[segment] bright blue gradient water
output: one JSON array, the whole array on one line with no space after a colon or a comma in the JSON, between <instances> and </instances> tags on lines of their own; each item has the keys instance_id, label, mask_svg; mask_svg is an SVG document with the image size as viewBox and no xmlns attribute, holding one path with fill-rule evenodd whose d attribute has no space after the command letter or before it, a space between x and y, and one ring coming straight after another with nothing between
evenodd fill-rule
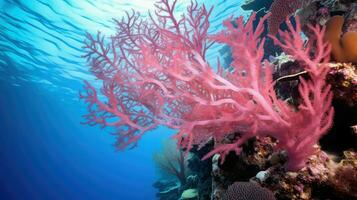
<instances>
[{"instance_id":1,"label":"bright blue gradient water","mask_svg":"<svg viewBox=\"0 0 357 200\"><path fill-rule=\"evenodd\" d=\"M86 113L86 106L79 101L78 94L82 87L83 80L93 80L82 57L83 52L82 48L85 32L94 33L99 30L108 35L113 34L114 28L111 18L120 18L126 10L134 9L144 12L153 8L154 0L0 0L0 150L0 199L95 199L146 200L155 199L155 190L151 185L156 180L155 167L152 160L152 153L160 149L162 141L169 137L174 131L163 128L148 133L140 142L138 148L123 152L116 152L113 146L114 138L105 130L80 124L82 115ZM211 18L211 34L222 29L222 20L229 16L242 14L239 1L235 0L205 1L206 7L216 6ZM183 11L189 0L178 0L178 14ZM213 64L220 46L214 46L209 55Z\"/></svg>"}]
</instances>

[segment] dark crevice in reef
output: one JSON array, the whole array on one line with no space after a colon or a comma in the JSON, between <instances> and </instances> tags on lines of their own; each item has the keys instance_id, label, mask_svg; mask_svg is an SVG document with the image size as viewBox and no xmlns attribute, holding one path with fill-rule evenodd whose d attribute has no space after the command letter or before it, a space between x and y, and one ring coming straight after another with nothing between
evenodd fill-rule
<instances>
[{"instance_id":1,"label":"dark crevice in reef","mask_svg":"<svg viewBox=\"0 0 357 200\"><path fill-rule=\"evenodd\" d=\"M324 136L320 141L321 146L324 151L330 152L339 156L343 156L343 151L348 150L352 150L357 151L357 135L353 131L351 127L357 124L357 109L350 106L341 101L335 100L333 104L335 111L334 122L333 126L329 132L329 133Z\"/></svg>"}]
</instances>

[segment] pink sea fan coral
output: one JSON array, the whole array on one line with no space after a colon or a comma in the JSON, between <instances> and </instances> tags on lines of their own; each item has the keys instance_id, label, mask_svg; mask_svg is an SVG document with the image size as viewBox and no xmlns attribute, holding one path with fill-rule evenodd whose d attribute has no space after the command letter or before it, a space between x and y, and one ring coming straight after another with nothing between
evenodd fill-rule
<instances>
[{"instance_id":1,"label":"pink sea fan coral","mask_svg":"<svg viewBox=\"0 0 357 200\"><path fill-rule=\"evenodd\" d=\"M288 31L284 32L280 31L281 41L272 36L274 42L301 64L310 75L310 80L300 79L299 92L302 99L298 110L294 110L291 106L277 97L275 91L271 88L272 81L269 63L262 62L262 58L264 41L260 36L263 30L262 25L265 19L261 19L260 23L254 32L252 26L252 22L254 19L254 13L245 25L241 19L237 20L238 28L236 29L228 23L226 23L228 30L222 32L214 37L216 41L223 42L231 46L234 60L232 66L234 70L225 78L241 89L247 89L248 91L239 93L243 95L249 93L248 97L236 99L240 103L245 102L245 109L251 106L252 110L248 110L239 116L245 116L244 122L239 122L238 131L245 126L249 127L242 136L235 143L218 145L208 156L218 153L225 154L234 149L239 154L241 145L249 138L259 135L269 135L279 140L279 147L286 150L289 156L288 169L293 170L297 170L304 166L305 159L315 152L314 145L318 143L319 138L329 129L332 123L333 113L331 106L332 94L330 91L330 86L326 85L325 78L329 70L328 64L330 48L328 44L323 42L323 35L325 30L318 27L309 27L315 35L315 39L311 39L306 46L301 36L300 20L296 18L296 28L293 27L289 20L287 21ZM244 72L244 77L240 74Z\"/></svg>"},{"instance_id":2,"label":"pink sea fan coral","mask_svg":"<svg viewBox=\"0 0 357 200\"><path fill-rule=\"evenodd\" d=\"M135 145L144 133L162 124L180 131L175 135L180 146L189 150L194 145L202 145L213 138L216 143L215 148L205 158L217 153L222 154L223 161L227 152L234 151L239 155L243 142L252 137L270 135L279 140L279 147L287 151L289 156L288 169L297 170L303 166L307 157L311 155L319 138L326 133L332 122L333 110L331 106L331 96L330 87L325 84L325 77L329 69L327 65L330 49L323 39L324 30L317 27L310 27L315 34L315 39L310 41L306 47L300 36L300 25L298 19L296 29L289 23L289 31L281 32L282 42L273 37L276 43L302 64L311 77L307 80L302 79L299 88L301 103L297 111L285 101L278 98L273 88L274 83L272 79L271 64L263 59L265 38L261 37L268 14L260 20L258 26L253 30L254 13L245 24L242 16L235 20L237 27L233 26L230 19L224 22L226 29L213 36L208 36L209 21L208 19L212 9L207 10L204 5L200 6L193 1L188 8L186 14L179 17L174 16L176 1L170 4L168 0L161 0L156 5L155 15L150 15L150 20L142 20L136 12L129 14L117 23L117 33L107 43L99 32L96 38L89 35L85 48L88 52L85 56L91 66L90 70L102 84L99 95L95 87L86 81L86 93L80 95L88 104L89 113L85 117L88 124L114 128L117 139L116 146L120 149ZM222 69L218 64L216 73L205 59L206 52L211 44L210 40L227 44L232 48L233 60L230 69ZM241 132L241 137L231 144L220 143L225 137L234 132Z\"/></svg>"}]
</instances>

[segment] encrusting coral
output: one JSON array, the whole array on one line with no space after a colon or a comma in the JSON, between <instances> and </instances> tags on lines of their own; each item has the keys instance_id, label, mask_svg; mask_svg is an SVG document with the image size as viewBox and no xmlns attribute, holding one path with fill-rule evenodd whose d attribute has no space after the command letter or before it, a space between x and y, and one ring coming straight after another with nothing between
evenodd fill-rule
<instances>
[{"instance_id":1,"label":"encrusting coral","mask_svg":"<svg viewBox=\"0 0 357 200\"><path fill-rule=\"evenodd\" d=\"M352 31L342 34L342 30L344 21L344 17L342 16L334 16L327 22L326 27L326 31L324 39L332 44L332 48L331 52L334 59L338 62L350 62L357 63L357 32L352 32Z\"/></svg>"}]
</instances>

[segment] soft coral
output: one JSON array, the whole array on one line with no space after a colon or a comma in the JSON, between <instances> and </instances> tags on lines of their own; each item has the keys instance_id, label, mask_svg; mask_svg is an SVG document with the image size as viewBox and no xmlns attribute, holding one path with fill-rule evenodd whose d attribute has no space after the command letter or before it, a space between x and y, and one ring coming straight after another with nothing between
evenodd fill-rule
<instances>
[{"instance_id":1,"label":"soft coral","mask_svg":"<svg viewBox=\"0 0 357 200\"><path fill-rule=\"evenodd\" d=\"M117 22L118 32L107 46L99 33L96 39L88 35L89 42L85 45L89 53L85 56L91 64L91 70L102 83L101 92L108 101L102 101L98 96L95 88L86 82L86 94L80 94L89 104L89 113L85 116L89 124L100 124L105 127L110 126L115 128L118 137L117 146L121 149L136 143L145 132L162 124L180 131L175 135L181 146L189 149L194 145L202 145L212 138L217 142L215 148L206 158L216 153L226 154L231 151L240 152L241 146L247 139L258 135L263 136L270 135L279 140L280 147L289 153L288 169L295 170L301 168L306 158L313 153L314 145L332 124L331 92L324 80L328 69L327 62L330 49L327 44L323 43L322 38L324 31L316 27L311 27L316 36L316 40L310 42L306 48L300 36L299 22L296 31L289 23L289 31L281 34L283 38L283 43L274 38L276 43L302 63L310 74L310 80L301 79L299 89L302 99L301 105L297 111L287 103L278 98L273 88L274 83L272 79L271 64L263 59L265 39L261 37L267 16L261 19L257 27L253 30L254 13L245 24L242 17L236 20L237 29L233 25L230 19L224 22L227 29L209 38L215 41L228 44L231 48L234 59L229 69L223 70L218 64L218 69L215 73L205 59L206 52L211 44L208 39L209 16L211 11L192 2L188 9L188 14L176 19L174 15L175 1L171 4L166 0L161 0L157 6L156 18L150 15L150 22L140 20L139 16L134 13ZM229 133L240 132L242 136L232 144L220 144Z\"/></svg>"},{"instance_id":2,"label":"soft coral","mask_svg":"<svg viewBox=\"0 0 357 200\"><path fill-rule=\"evenodd\" d=\"M235 99L239 103L245 102L245 108L250 108L242 114L246 116L244 122L239 122L238 127L250 127L250 129L244 131L241 137L232 144L223 144L218 146L210 153L206 157L213 155L215 153L221 153L225 154L234 149L239 154L241 145L248 139L257 135L262 136L271 136L278 139L280 148L286 150L289 156L288 169L293 170L297 170L303 166L307 157L314 153L314 145L318 143L319 138L326 133L332 123L333 111L331 106L332 94L329 87L325 82L325 78L329 70L328 64L330 48L328 44L323 42L323 35L325 30L318 27L309 27L316 37L310 40L306 46L301 36L300 22L296 17L296 30L287 20L288 31L284 32L280 31L281 42L276 37L272 37L276 44L283 48L284 51L289 54L303 66L310 76L310 80L300 79L299 91L301 98L301 102L297 111L287 103L279 99L272 87L273 83L270 70L270 66L267 61L263 62L263 51L264 39L259 38L263 30L262 26L267 16L262 19L256 29L253 32L252 22L255 18L254 13L244 26L242 17L236 21L237 27L235 29L229 21L225 23L228 29L219 34L214 37L217 41L226 43L231 47L234 60L232 64L232 72L227 75L226 79L235 85L242 92L239 92L240 97Z\"/></svg>"}]
</instances>

